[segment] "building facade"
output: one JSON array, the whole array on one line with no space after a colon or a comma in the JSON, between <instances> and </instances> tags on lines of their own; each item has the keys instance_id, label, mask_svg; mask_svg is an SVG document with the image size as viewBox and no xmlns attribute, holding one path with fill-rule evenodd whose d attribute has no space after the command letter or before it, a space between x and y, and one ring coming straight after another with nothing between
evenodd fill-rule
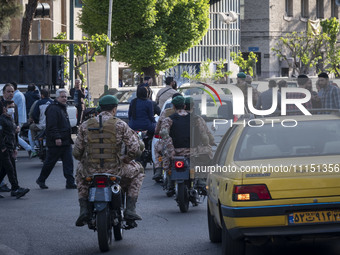
<instances>
[{"instance_id":1,"label":"building facade","mask_svg":"<svg viewBox=\"0 0 340 255\"><path fill-rule=\"evenodd\" d=\"M263 78L283 76L288 76L291 72L287 63L279 59L271 49L275 46L281 36L294 31L301 32L306 31L308 19L313 20L324 19L334 17L339 18L339 9L334 0L262 0L258 1L248 0L241 0L241 51L246 54L251 51L255 52L258 56L259 61L257 64L256 72L259 78Z\"/></svg>"},{"instance_id":2,"label":"building facade","mask_svg":"<svg viewBox=\"0 0 340 255\"><path fill-rule=\"evenodd\" d=\"M227 56L228 44L231 52L238 52L240 48L240 0L210 0L210 25L207 33L198 45L193 47L186 52L180 54L179 63L176 67L170 69L168 73L176 79L180 84L188 81L180 76L185 71L191 73L198 72L201 64L209 59L216 63L222 60L227 60ZM228 33L228 26L220 19L219 13L228 13L231 11L235 12L238 16L237 20L230 24L230 33ZM234 72L231 77L236 77L238 70L236 66L230 63L230 70ZM212 66L212 71L214 71L215 66ZM224 64L228 66L228 61Z\"/></svg>"}]
</instances>

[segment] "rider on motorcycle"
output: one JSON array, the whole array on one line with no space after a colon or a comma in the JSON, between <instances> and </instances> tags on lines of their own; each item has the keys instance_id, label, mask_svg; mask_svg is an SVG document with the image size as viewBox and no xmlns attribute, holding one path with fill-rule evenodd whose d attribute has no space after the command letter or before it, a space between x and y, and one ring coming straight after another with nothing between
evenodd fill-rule
<instances>
[{"instance_id":1,"label":"rider on motorcycle","mask_svg":"<svg viewBox=\"0 0 340 255\"><path fill-rule=\"evenodd\" d=\"M99 115L84 122L79 128L78 134L73 151L73 156L79 161L77 169L76 178L80 208L80 215L76 222L76 226L82 226L87 223L89 216L89 211L88 192L90 184L84 178L95 173L108 173L118 175L122 177L121 186L127 188L126 208L124 215L125 220L141 220L141 218L136 212L136 204L138 196L144 177L144 171L140 164L133 160L141 154L139 140L135 132L123 121L115 117L117 109L118 101L116 97L110 95L106 95L99 100L101 111ZM121 155L121 149L124 142L126 149L126 155ZM98 131L92 131L99 127L100 117L102 120L102 128ZM101 143L99 136L103 138Z\"/></svg>"},{"instance_id":2,"label":"rider on motorcycle","mask_svg":"<svg viewBox=\"0 0 340 255\"><path fill-rule=\"evenodd\" d=\"M49 91L46 89L42 89L41 92L41 99L37 101L33 110L32 117L34 122L31 124L29 128L31 132L33 143L35 146L35 139L38 133L46 127L46 117L45 112L47 108L47 107L54 101L50 99L49 95Z\"/></svg>"},{"instance_id":3,"label":"rider on motorcycle","mask_svg":"<svg viewBox=\"0 0 340 255\"><path fill-rule=\"evenodd\" d=\"M162 152L163 150L163 143L162 139L159 139L154 146L154 153L156 160L156 162L154 162L155 172L155 173L152 179L157 181L161 179L162 171L162 163L158 160L157 159L162 155L164 159L164 156ZM175 113L175 112L174 108L168 108L164 110L163 110L160 116L156 125L155 131L155 135L159 135L159 134L161 130L161 126L163 122L164 119ZM174 93L176 94L172 95L172 99L176 97L177 96L183 96L179 93Z\"/></svg>"},{"instance_id":4,"label":"rider on motorcycle","mask_svg":"<svg viewBox=\"0 0 340 255\"><path fill-rule=\"evenodd\" d=\"M191 116L191 132L190 130L191 138L191 157L192 155L191 165L198 165L200 166L208 164L213 157L212 148L211 146L216 146L213 135L208 128L206 122L201 116L196 114L194 110L195 109L194 100L190 97L185 97L185 109ZM206 173L196 172L197 182L197 186L204 190L205 190L206 185L205 181L206 177Z\"/></svg>"},{"instance_id":5,"label":"rider on motorcycle","mask_svg":"<svg viewBox=\"0 0 340 255\"><path fill-rule=\"evenodd\" d=\"M147 130L150 137L152 137L155 129L156 123L154 116L154 112L153 105L152 101L148 97L148 91L146 87L140 86L137 90L137 98L133 99L130 104L128 113L129 121L129 127L134 130Z\"/></svg>"},{"instance_id":6,"label":"rider on motorcycle","mask_svg":"<svg viewBox=\"0 0 340 255\"><path fill-rule=\"evenodd\" d=\"M185 109L185 100L183 96L177 96L172 99L173 106L175 113L168 117L164 119L161 128L161 134L163 143L165 148L164 153L165 155L163 163L163 167L166 169L170 169L170 163L169 159L171 159L175 156L190 156L190 115ZM174 183L169 181L168 193L174 193Z\"/></svg>"}]
</instances>

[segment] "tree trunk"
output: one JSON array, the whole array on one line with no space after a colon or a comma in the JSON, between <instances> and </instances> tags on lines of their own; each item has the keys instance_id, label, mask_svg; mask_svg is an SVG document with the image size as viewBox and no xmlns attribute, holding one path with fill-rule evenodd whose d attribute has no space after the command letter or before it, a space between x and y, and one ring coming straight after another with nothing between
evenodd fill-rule
<instances>
[{"instance_id":1,"label":"tree trunk","mask_svg":"<svg viewBox=\"0 0 340 255\"><path fill-rule=\"evenodd\" d=\"M146 67L142 68L142 72L144 73L144 77L147 76L148 76L152 77L153 81L152 86L157 86L158 84L157 85L156 72L154 66L148 66L150 67Z\"/></svg>"},{"instance_id":2,"label":"tree trunk","mask_svg":"<svg viewBox=\"0 0 340 255\"><path fill-rule=\"evenodd\" d=\"M36 10L38 2L38 0L29 0L28 5L27 3L26 8L24 16L22 20L21 36L20 49L19 55L28 55L29 53L29 44L31 28L34 14Z\"/></svg>"}]
</instances>

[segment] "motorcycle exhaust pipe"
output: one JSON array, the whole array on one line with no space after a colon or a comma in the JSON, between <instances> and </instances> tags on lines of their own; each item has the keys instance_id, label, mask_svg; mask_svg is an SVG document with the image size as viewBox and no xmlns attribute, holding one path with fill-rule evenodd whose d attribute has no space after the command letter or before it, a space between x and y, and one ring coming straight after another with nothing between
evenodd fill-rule
<instances>
[{"instance_id":1,"label":"motorcycle exhaust pipe","mask_svg":"<svg viewBox=\"0 0 340 255\"><path fill-rule=\"evenodd\" d=\"M114 195L120 194L121 187L117 184L113 184L115 185L111 186L111 189Z\"/></svg>"}]
</instances>

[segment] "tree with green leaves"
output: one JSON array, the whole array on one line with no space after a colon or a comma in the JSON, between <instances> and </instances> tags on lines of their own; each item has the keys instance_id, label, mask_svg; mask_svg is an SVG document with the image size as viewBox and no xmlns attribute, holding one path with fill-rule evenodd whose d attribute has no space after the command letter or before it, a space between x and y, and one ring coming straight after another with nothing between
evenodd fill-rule
<instances>
[{"instance_id":1,"label":"tree with green leaves","mask_svg":"<svg viewBox=\"0 0 340 255\"><path fill-rule=\"evenodd\" d=\"M8 33L11 23L11 19L18 16L20 13L21 7L17 0L0 0L0 37L5 34Z\"/></svg>"},{"instance_id":2,"label":"tree with green leaves","mask_svg":"<svg viewBox=\"0 0 340 255\"><path fill-rule=\"evenodd\" d=\"M141 0L137 1L113 0L112 27L112 35L111 39L113 43L112 52L112 56L115 60L128 63L134 71L150 76L154 77L157 72L165 70L176 65L179 54L198 44L207 31L209 26L209 0L197 0L193 1L183 0ZM97 33L106 33L107 31L109 0L83 0L84 5L81 13L79 17L79 27L86 33L90 35Z\"/></svg>"},{"instance_id":3,"label":"tree with green leaves","mask_svg":"<svg viewBox=\"0 0 340 255\"><path fill-rule=\"evenodd\" d=\"M210 69L211 65L214 62L208 58L207 61L202 62L200 65L200 70L197 74L195 69L190 70L189 72L187 71L182 72L181 76L190 80L188 81L195 81L206 82L210 80L218 81L220 79L226 76L232 75L232 71L225 72L224 69L224 64L227 60L220 59L216 64L216 71L212 73Z\"/></svg>"},{"instance_id":4,"label":"tree with green leaves","mask_svg":"<svg viewBox=\"0 0 340 255\"><path fill-rule=\"evenodd\" d=\"M308 73L310 67L314 67L318 68L317 64L322 58L322 51L325 47L327 42L327 34L323 33L317 34L319 35L306 32L293 32L287 34L284 36L279 38L279 40L275 47L271 48L276 54L276 55L289 63L293 69L293 73L298 74L303 74ZM292 64L288 60L289 56L293 59Z\"/></svg>"},{"instance_id":5,"label":"tree with green leaves","mask_svg":"<svg viewBox=\"0 0 340 255\"><path fill-rule=\"evenodd\" d=\"M337 44L337 37L339 33L340 29L340 24L339 22L336 18L332 17L334 18L322 20L321 23L323 33L327 34L327 39L328 43L326 49L326 56L324 60L326 68L326 70L330 73L334 73L338 78L340 75L340 48Z\"/></svg>"},{"instance_id":6,"label":"tree with green leaves","mask_svg":"<svg viewBox=\"0 0 340 255\"><path fill-rule=\"evenodd\" d=\"M83 44L75 44L74 47L75 64L74 65L75 73L75 77L81 79L83 84L87 81L84 74L81 67L87 63L87 53L89 57L89 62L94 62L96 61L95 57L98 55L106 55L106 45L112 45L106 34L99 35L97 34L91 36L91 38L83 37L83 40L89 41L88 48ZM62 44L56 43L48 45L48 50L49 54L54 55L64 55L65 67L64 74L68 74L67 70L67 66L69 62L69 60L66 56L69 49L69 44ZM57 39L66 40L67 38L66 33L60 33L53 39ZM86 53L86 48L88 51ZM66 75L67 79L69 77Z\"/></svg>"},{"instance_id":7,"label":"tree with green leaves","mask_svg":"<svg viewBox=\"0 0 340 255\"><path fill-rule=\"evenodd\" d=\"M250 52L247 59L244 58L240 50L238 53L232 52L231 53L231 57L236 65L240 67L243 71L243 72L252 76L254 75L253 69L257 61L258 61L257 56L254 52Z\"/></svg>"}]
</instances>

